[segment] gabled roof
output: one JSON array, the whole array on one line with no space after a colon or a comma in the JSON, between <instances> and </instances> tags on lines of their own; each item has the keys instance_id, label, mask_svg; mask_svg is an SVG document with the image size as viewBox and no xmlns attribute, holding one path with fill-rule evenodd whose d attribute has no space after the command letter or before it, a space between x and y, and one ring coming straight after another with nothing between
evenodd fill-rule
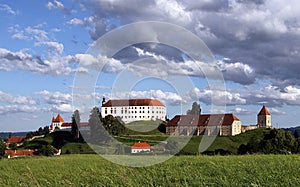
<instances>
[{"instance_id":1,"label":"gabled roof","mask_svg":"<svg viewBox=\"0 0 300 187\"><path fill-rule=\"evenodd\" d=\"M233 125L231 124L235 121L239 121L239 119L233 114L206 114L204 115L177 115L173 118L167 123L167 126L198 126L217 125Z\"/></svg>"},{"instance_id":2,"label":"gabled roof","mask_svg":"<svg viewBox=\"0 0 300 187\"><path fill-rule=\"evenodd\" d=\"M7 144L8 143L19 143L23 141L25 137L23 136L14 136L16 137L12 137L8 138Z\"/></svg>"},{"instance_id":3,"label":"gabled roof","mask_svg":"<svg viewBox=\"0 0 300 187\"><path fill-rule=\"evenodd\" d=\"M265 106L264 105L258 114L259 115L271 115Z\"/></svg>"},{"instance_id":4,"label":"gabled roof","mask_svg":"<svg viewBox=\"0 0 300 187\"><path fill-rule=\"evenodd\" d=\"M122 100L110 100L102 104L102 107L106 107L121 106L164 106L159 100L153 99L124 99Z\"/></svg>"},{"instance_id":5,"label":"gabled roof","mask_svg":"<svg viewBox=\"0 0 300 187\"><path fill-rule=\"evenodd\" d=\"M64 122L63 118L59 115L61 114L58 114L56 118L53 120L52 118L52 122Z\"/></svg>"},{"instance_id":6,"label":"gabled roof","mask_svg":"<svg viewBox=\"0 0 300 187\"><path fill-rule=\"evenodd\" d=\"M151 146L146 142L135 142L133 146L130 148L135 149L150 149Z\"/></svg>"}]
</instances>

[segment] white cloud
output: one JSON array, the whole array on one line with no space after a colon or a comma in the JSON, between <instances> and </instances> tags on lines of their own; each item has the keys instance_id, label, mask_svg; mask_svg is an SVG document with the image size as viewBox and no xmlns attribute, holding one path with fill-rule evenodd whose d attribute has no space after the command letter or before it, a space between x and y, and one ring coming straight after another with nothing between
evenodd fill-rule
<instances>
[{"instance_id":1,"label":"white cloud","mask_svg":"<svg viewBox=\"0 0 300 187\"><path fill-rule=\"evenodd\" d=\"M85 24L83 20L82 22L82 20L77 18L74 18L69 21L67 23L71 25L78 25L83 26Z\"/></svg>"},{"instance_id":2,"label":"white cloud","mask_svg":"<svg viewBox=\"0 0 300 187\"><path fill-rule=\"evenodd\" d=\"M44 108L39 108L35 106L23 105L6 105L4 106L0 106L0 115L10 114L15 113L32 113L40 111L44 111L48 110Z\"/></svg>"},{"instance_id":3,"label":"white cloud","mask_svg":"<svg viewBox=\"0 0 300 187\"><path fill-rule=\"evenodd\" d=\"M254 112L250 110L237 107L238 108L235 108L231 110L230 111L235 114L238 115L249 115L254 113Z\"/></svg>"},{"instance_id":4,"label":"white cloud","mask_svg":"<svg viewBox=\"0 0 300 187\"><path fill-rule=\"evenodd\" d=\"M64 49L64 45L60 43L56 42L38 42L34 44L37 46L44 45L48 46L48 47L51 51L54 50L54 51L59 53L60 54L62 53Z\"/></svg>"},{"instance_id":5,"label":"white cloud","mask_svg":"<svg viewBox=\"0 0 300 187\"><path fill-rule=\"evenodd\" d=\"M42 98L46 103L51 104L57 105L60 104L67 104L71 102L72 100L72 96L71 94L63 93L56 91L58 92L50 92L46 90L44 90L42 91L34 93L43 97Z\"/></svg>"},{"instance_id":6,"label":"white cloud","mask_svg":"<svg viewBox=\"0 0 300 187\"><path fill-rule=\"evenodd\" d=\"M234 91L222 90L215 90L205 89L202 91L201 92L198 88L194 88L193 90L189 92L189 98L190 96L192 100L199 100L209 105L211 104L223 106L221 105L242 105L246 104L246 99L242 97L239 93L234 93Z\"/></svg>"},{"instance_id":7,"label":"white cloud","mask_svg":"<svg viewBox=\"0 0 300 187\"><path fill-rule=\"evenodd\" d=\"M14 96L10 94L4 92L0 90L0 102L4 103L13 104L24 104L33 105L37 104L36 100L29 96Z\"/></svg>"},{"instance_id":8,"label":"white cloud","mask_svg":"<svg viewBox=\"0 0 300 187\"><path fill-rule=\"evenodd\" d=\"M0 11L3 11L8 13L9 14L13 15L17 15L17 12L12 9L11 7L6 4L0 4Z\"/></svg>"}]
</instances>

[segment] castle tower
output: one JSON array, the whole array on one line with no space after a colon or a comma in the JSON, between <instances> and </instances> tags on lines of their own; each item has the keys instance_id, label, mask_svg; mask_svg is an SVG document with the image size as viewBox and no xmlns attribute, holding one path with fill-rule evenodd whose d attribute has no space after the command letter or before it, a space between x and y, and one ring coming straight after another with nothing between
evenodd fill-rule
<instances>
[{"instance_id":1,"label":"castle tower","mask_svg":"<svg viewBox=\"0 0 300 187\"><path fill-rule=\"evenodd\" d=\"M271 121L271 115L265 106L264 105L258 114L257 117L257 124L259 128L272 128Z\"/></svg>"}]
</instances>

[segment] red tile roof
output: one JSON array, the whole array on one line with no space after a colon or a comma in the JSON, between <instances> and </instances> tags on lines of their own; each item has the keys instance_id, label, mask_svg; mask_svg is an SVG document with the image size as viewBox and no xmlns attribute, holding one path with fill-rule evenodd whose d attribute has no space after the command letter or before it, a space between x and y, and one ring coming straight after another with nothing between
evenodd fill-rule
<instances>
[{"instance_id":1,"label":"red tile roof","mask_svg":"<svg viewBox=\"0 0 300 187\"><path fill-rule=\"evenodd\" d=\"M264 105L258 114L259 115L271 115L265 106Z\"/></svg>"},{"instance_id":2,"label":"red tile roof","mask_svg":"<svg viewBox=\"0 0 300 187\"><path fill-rule=\"evenodd\" d=\"M164 106L159 100L153 99L127 99L129 100L123 99L125 100L110 100L102 104L102 107L122 106Z\"/></svg>"},{"instance_id":3,"label":"red tile roof","mask_svg":"<svg viewBox=\"0 0 300 187\"><path fill-rule=\"evenodd\" d=\"M233 121L239 121L239 120L235 115L231 114L207 114L203 115L177 115L173 118L167 123L167 126L198 126L217 125L224 125L222 126L228 125L232 125Z\"/></svg>"},{"instance_id":4,"label":"red tile roof","mask_svg":"<svg viewBox=\"0 0 300 187\"><path fill-rule=\"evenodd\" d=\"M5 150L5 154L10 155L11 157L26 156L32 156L38 151L36 150Z\"/></svg>"},{"instance_id":5,"label":"red tile roof","mask_svg":"<svg viewBox=\"0 0 300 187\"><path fill-rule=\"evenodd\" d=\"M59 115L61 114L58 114L56 118L53 120L52 118L52 122L64 122L63 118Z\"/></svg>"},{"instance_id":6,"label":"red tile roof","mask_svg":"<svg viewBox=\"0 0 300 187\"><path fill-rule=\"evenodd\" d=\"M63 123L62 123L61 127L71 127L72 125L72 123L67 122L69 123L65 122Z\"/></svg>"},{"instance_id":7,"label":"red tile roof","mask_svg":"<svg viewBox=\"0 0 300 187\"><path fill-rule=\"evenodd\" d=\"M130 148L135 149L150 149L151 146L146 142L135 142L133 146Z\"/></svg>"},{"instance_id":8,"label":"red tile roof","mask_svg":"<svg viewBox=\"0 0 300 187\"><path fill-rule=\"evenodd\" d=\"M7 144L8 143L19 143L23 141L25 137L23 136L15 136L17 137L12 137L8 138Z\"/></svg>"}]
</instances>

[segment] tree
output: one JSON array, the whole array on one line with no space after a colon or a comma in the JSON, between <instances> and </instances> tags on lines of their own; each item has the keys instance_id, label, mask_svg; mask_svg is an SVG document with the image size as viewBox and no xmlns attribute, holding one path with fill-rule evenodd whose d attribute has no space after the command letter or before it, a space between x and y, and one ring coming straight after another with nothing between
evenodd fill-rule
<instances>
[{"instance_id":1,"label":"tree","mask_svg":"<svg viewBox=\"0 0 300 187\"><path fill-rule=\"evenodd\" d=\"M75 139L79 139L80 135L79 131L80 119L80 115L78 110L75 110L73 115L72 118L72 127L71 132L74 138Z\"/></svg>"},{"instance_id":2,"label":"tree","mask_svg":"<svg viewBox=\"0 0 300 187\"><path fill-rule=\"evenodd\" d=\"M167 143L165 147L165 148L170 151L171 154L174 154L178 152L178 142L174 141L176 140L169 139L168 141L167 139Z\"/></svg>"},{"instance_id":3,"label":"tree","mask_svg":"<svg viewBox=\"0 0 300 187\"><path fill-rule=\"evenodd\" d=\"M196 103L198 102L193 102L192 107L192 109L191 110L187 110L186 114L187 113L189 115L197 115L201 114L201 111L200 104Z\"/></svg>"},{"instance_id":4,"label":"tree","mask_svg":"<svg viewBox=\"0 0 300 187\"><path fill-rule=\"evenodd\" d=\"M9 148L13 150L16 150L17 148L17 144L14 142L13 142L9 144Z\"/></svg>"},{"instance_id":5,"label":"tree","mask_svg":"<svg viewBox=\"0 0 300 187\"><path fill-rule=\"evenodd\" d=\"M40 148L39 153L45 156L52 156L57 153L57 150L52 146L48 144L49 145L43 145L41 149Z\"/></svg>"},{"instance_id":6,"label":"tree","mask_svg":"<svg viewBox=\"0 0 300 187\"><path fill-rule=\"evenodd\" d=\"M6 146L4 142L0 141L0 158L4 156L5 154Z\"/></svg>"},{"instance_id":7,"label":"tree","mask_svg":"<svg viewBox=\"0 0 300 187\"><path fill-rule=\"evenodd\" d=\"M98 108L96 107L94 107L91 112L89 119L90 131L90 138L89 142L95 144L104 144L105 142L108 138L108 134L105 129L102 122L101 121L101 116Z\"/></svg>"}]
</instances>

